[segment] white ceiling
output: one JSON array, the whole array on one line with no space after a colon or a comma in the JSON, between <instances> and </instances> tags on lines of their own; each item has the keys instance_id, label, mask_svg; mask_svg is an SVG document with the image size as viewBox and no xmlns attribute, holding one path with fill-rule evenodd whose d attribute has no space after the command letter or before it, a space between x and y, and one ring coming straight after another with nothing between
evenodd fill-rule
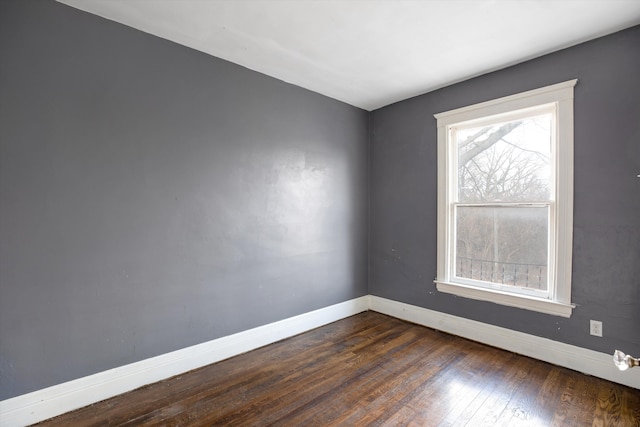
<instances>
[{"instance_id":1,"label":"white ceiling","mask_svg":"<svg viewBox=\"0 0 640 427\"><path fill-rule=\"evenodd\" d=\"M640 24L640 0L290 0L58 0L63 3L201 51L367 110L371 110L475 76L489 72L635 25Z\"/></svg>"}]
</instances>

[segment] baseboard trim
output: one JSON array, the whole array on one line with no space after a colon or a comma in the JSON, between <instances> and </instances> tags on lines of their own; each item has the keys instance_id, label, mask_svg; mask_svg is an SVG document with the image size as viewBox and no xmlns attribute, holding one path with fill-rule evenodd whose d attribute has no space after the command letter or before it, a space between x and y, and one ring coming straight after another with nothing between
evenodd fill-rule
<instances>
[{"instance_id":1,"label":"baseboard trim","mask_svg":"<svg viewBox=\"0 0 640 427\"><path fill-rule=\"evenodd\" d=\"M0 423L3 427L24 426L44 420L173 376L249 351L368 310L368 295L313 311L200 344L60 384L9 399L0 402Z\"/></svg>"},{"instance_id":2,"label":"baseboard trim","mask_svg":"<svg viewBox=\"0 0 640 427\"><path fill-rule=\"evenodd\" d=\"M369 294L369 309L378 312L455 335L564 367L593 376L638 389L640 389L640 369L621 372L613 365L612 354L607 354L512 330L439 312L375 296Z\"/></svg>"}]
</instances>

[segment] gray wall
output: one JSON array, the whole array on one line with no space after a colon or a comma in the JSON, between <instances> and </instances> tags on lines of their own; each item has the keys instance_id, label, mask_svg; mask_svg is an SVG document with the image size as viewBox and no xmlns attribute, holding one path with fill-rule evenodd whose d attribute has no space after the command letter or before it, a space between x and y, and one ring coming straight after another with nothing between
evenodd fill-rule
<instances>
[{"instance_id":1,"label":"gray wall","mask_svg":"<svg viewBox=\"0 0 640 427\"><path fill-rule=\"evenodd\" d=\"M344 104L155 37L51 1L1 1L0 10L0 400L337 303L367 294L367 176L368 113Z\"/></svg>"},{"instance_id":2,"label":"gray wall","mask_svg":"<svg viewBox=\"0 0 640 427\"><path fill-rule=\"evenodd\" d=\"M371 120L370 289L371 294L608 353L618 348L640 355L640 178L635 177L640 173L640 26L451 86L374 111ZM436 211L437 183L436 122L432 114L568 80L579 78L575 91L575 183L573 277L572 300L577 306L571 318L567 319L453 296L437 292L433 283L436 273ZM589 336L589 318L603 321L604 338Z\"/></svg>"}]
</instances>

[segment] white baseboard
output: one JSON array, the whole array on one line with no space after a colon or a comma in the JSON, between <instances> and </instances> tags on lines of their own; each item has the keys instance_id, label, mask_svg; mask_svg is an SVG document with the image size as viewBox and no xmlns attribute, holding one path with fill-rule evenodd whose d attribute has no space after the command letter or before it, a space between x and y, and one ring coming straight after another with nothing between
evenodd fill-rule
<instances>
[{"instance_id":1,"label":"white baseboard","mask_svg":"<svg viewBox=\"0 0 640 427\"><path fill-rule=\"evenodd\" d=\"M590 375L635 388L640 390L640 369L634 369L621 372L613 364L612 354L607 354L516 331L407 304L375 296L369 294L369 309L378 312L455 335L544 361Z\"/></svg>"},{"instance_id":2,"label":"white baseboard","mask_svg":"<svg viewBox=\"0 0 640 427\"><path fill-rule=\"evenodd\" d=\"M4 427L23 426L41 421L167 378L261 347L358 313L368 310L368 295L283 320L144 360L12 398L0 402L0 425Z\"/></svg>"},{"instance_id":3,"label":"white baseboard","mask_svg":"<svg viewBox=\"0 0 640 427\"><path fill-rule=\"evenodd\" d=\"M631 387L640 389L640 369L636 369L620 372L614 366L610 355L507 329L375 296L368 295L280 321L120 367L5 400L0 402L0 424L4 427L23 426L41 421L167 378L255 349L364 311L371 310L541 360Z\"/></svg>"}]
</instances>

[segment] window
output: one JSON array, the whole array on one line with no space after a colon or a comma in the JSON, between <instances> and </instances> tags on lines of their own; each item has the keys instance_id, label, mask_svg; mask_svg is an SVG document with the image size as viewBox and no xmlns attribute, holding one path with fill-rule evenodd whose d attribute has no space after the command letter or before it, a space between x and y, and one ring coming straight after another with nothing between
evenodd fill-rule
<instances>
[{"instance_id":1,"label":"window","mask_svg":"<svg viewBox=\"0 0 640 427\"><path fill-rule=\"evenodd\" d=\"M562 83L434 115L438 124L438 267L436 282L437 289L443 292L566 317L572 315L571 284L573 189L573 89L577 80Z\"/></svg>"}]
</instances>

